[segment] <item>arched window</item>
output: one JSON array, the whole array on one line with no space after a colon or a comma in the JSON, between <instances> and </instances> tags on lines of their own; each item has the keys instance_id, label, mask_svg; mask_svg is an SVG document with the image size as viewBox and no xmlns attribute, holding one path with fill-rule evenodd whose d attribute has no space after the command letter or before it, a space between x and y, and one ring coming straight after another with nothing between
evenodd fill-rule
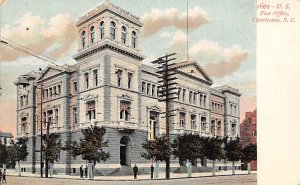
<instances>
[{"instance_id":1,"label":"arched window","mask_svg":"<svg viewBox=\"0 0 300 185\"><path fill-rule=\"evenodd\" d=\"M99 25L99 27L100 39L104 39L104 22L102 21Z\"/></svg>"},{"instance_id":2,"label":"arched window","mask_svg":"<svg viewBox=\"0 0 300 185\"><path fill-rule=\"evenodd\" d=\"M131 46L132 48L136 48L136 32L133 31L132 34L131 42Z\"/></svg>"},{"instance_id":3,"label":"arched window","mask_svg":"<svg viewBox=\"0 0 300 185\"><path fill-rule=\"evenodd\" d=\"M126 31L126 27L124 26L122 26L121 31L121 43L124 44L126 43L126 33L127 35Z\"/></svg>"},{"instance_id":4,"label":"arched window","mask_svg":"<svg viewBox=\"0 0 300 185\"><path fill-rule=\"evenodd\" d=\"M116 27L115 22L112 21L110 24L110 38L114 40L115 40L115 31Z\"/></svg>"},{"instance_id":5,"label":"arched window","mask_svg":"<svg viewBox=\"0 0 300 185\"><path fill-rule=\"evenodd\" d=\"M81 35L82 44L82 48L85 48L86 44L86 34L84 30Z\"/></svg>"},{"instance_id":6,"label":"arched window","mask_svg":"<svg viewBox=\"0 0 300 185\"><path fill-rule=\"evenodd\" d=\"M95 42L95 30L93 25L90 29L90 32L91 44L94 44Z\"/></svg>"}]
</instances>

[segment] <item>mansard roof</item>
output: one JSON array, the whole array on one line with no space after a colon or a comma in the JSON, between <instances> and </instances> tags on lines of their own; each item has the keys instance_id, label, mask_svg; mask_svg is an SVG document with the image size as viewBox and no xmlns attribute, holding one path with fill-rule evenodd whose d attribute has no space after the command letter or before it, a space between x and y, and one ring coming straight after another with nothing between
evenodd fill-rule
<instances>
[{"instance_id":1,"label":"mansard roof","mask_svg":"<svg viewBox=\"0 0 300 185\"><path fill-rule=\"evenodd\" d=\"M116 15L118 15L139 26L143 26L142 21L141 23L140 18L135 16L119 7L107 1L88 12L84 15L80 17L76 25L77 27L86 21L91 19L96 16L105 11L108 11Z\"/></svg>"}]
</instances>

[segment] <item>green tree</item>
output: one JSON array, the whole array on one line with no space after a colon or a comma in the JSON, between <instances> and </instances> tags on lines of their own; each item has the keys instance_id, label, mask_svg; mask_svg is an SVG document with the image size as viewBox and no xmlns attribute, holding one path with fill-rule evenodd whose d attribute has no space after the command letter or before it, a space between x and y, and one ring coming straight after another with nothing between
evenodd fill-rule
<instances>
[{"instance_id":1,"label":"green tree","mask_svg":"<svg viewBox=\"0 0 300 185\"><path fill-rule=\"evenodd\" d=\"M70 151L73 156L77 156L81 155L83 159L89 161L89 163L93 163L95 167L96 163L96 162L105 161L109 159L110 155L108 152L104 151L104 147L108 147L108 141L104 141L103 137L106 133L106 129L103 127L93 127L86 129L82 130L82 135L83 133L84 138L80 140L79 144L75 141L74 141L68 144L64 149Z\"/></svg>"},{"instance_id":2,"label":"green tree","mask_svg":"<svg viewBox=\"0 0 300 185\"><path fill-rule=\"evenodd\" d=\"M235 161L240 161L238 160L242 159L243 154L242 152L243 148L239 138L238 138L234 140L232 139L228 141L227 139L225 142L225 148L224 146L225 152L225 156L227 160L232 162L232 174L235 175Z\"/></svg>"},{"instance_id":3,"label":"green tree","mask_svg":"<svg viewBox=\"0 0 300 185\"><path fill-rule=\"evenodd\" d=\"M171 145L173 150L173 154L176 159L177 157L183 160L187 160L191 162L203 156L201 143L199 135L185 134L180 136L179 136L175 139Z\"/></svg>"},{"instance_id":4,"label":"green tree","mask_svg":"<svg viewBox=\"0 0 300 185\"><path fill-rule=\"evenodd\" d=\"M252 173L251 172L251 167L250 162L253 161L257 160L257 145L255 144L248 144L247 146L243 147L242 154L243 154L242 157L242 161L247 163L247 166L248 174Z\"/></svg>"},{"instance_id":5,"label":"green tree","mask_svg":"<svg viewBox=\"0 0 300 185\"><path fill-rule=\"evenodd\" d=\"M20 163L21 160L25 160L28 154L28 152L26 142L27 140L23 138L18 138L17 142L15 144L12 140L12 142L7 148L9 159L11 162L16 161L18 162L18 175L21 176Z\"/></svg>"},{"instance_id":6,"label":"green tree","mask_svg":"<svg viewBox=\"0 0 300 185\"><path fill-rule=\"evenodd\" d=\"M191 177L192 172L191 163L192 162L197 160L197 158L201 158L203 155L201 143L199 135L187 134L183 134L185 135L180 135L175 139L171 145L173 150L173 154L176 159L177 157L181 160L186 161L188 161L187 169L188 173L188 177Z\"/></svg>"},{"instance_id":7,"label":"green tree","mask_svg":"<svg viewBox=\"0 0 300 185\"><path fill-rule=\"evenodd\" d=\"M170 157L172 152L170 148L168 148L169 146L166 138L164 137L166 136L161 136L163 137L160 137L155 140L149 140L142 144L142 146L146 151L146 153L142 153L141 156L145 158L145 159L157 161L166 161L167 158Z\"/></svg>"},{"instance_id":8,"label":"green tree","mask_svg":"<svg viewBox=\"0 0 300 185\"><path fill-rule=\"evenodd\" d=\"M151 160L156 162L154 170L155 170L154 172L155 178L158 178L159 172L159 166L158 161L165 161L169 158L170 158L172 152L170 147L168 141L165 136L161 136L163 137L156 138L156 140L146 140L142 145L142 147L147 151L145 152L140 155L146 159Z\"/></svg>"},{"instance_id":9,"label":"green tree","mask_svg":"<svg viewBox=\"0 0 300 185\"><path fill-rule=\"evenodd\" d=\"M43 157L46 162L45 165L46 173L45 171L45 176L48 177L48 170L49 164L47 163L54 163L54 161L58 161L60 155L61 145L61 140L57 140L55 136L56 135L51 134L48 138L49 139L46 139L45 143L42 148L43 152Z\"/></svg>"},{"instance_id":10,"label":"green tree","mask_svg":"<svg viewBox=\"0 0 300 185\"><path fill-rule=\"evenodd\" d=\"M204 155L207 159L212 160L213 163L212 168L212 175L215 176L215 162L216 160L220 160L224 158L224 154L222 146L223 142L223 140L219 138L211 137L213 138L201 138L203 145Z\"/></svg>"},{"instance_id":11,"label":"green tree","mask_svg":"<svg viewBox=\"0 0 300 185\"><path fill-rule=\"evenodd\" d=\"M0 165L6 164L8 159L8 153L7 148L5 144L2 144L1 139L0 142Z\"/></svg>"}]
</instances>

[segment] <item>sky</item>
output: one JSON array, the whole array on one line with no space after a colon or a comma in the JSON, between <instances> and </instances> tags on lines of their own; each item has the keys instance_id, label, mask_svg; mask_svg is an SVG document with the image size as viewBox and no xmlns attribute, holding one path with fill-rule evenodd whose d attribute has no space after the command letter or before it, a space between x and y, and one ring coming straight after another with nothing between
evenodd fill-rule
<instances>
[{"instance_id":1,"label":"sky","mask_svg":"<svg viewBox=\"0 0 300 185\"><path fill-rule=\"evenodd\" d=\"M197 61L212 78L215 86L227 84L240 90L242 92L240 114L242 121L246 112L256 110L256 24L252 22L252 18L256 16L256 0L213 0L207 1L189 0L189 9L188 13L189 27L188 38L186 29L187 11L187 0L109 0L114 4L136 16L140 17L143 27L141 38L141 53L146 56L143 63L147 64L151 61L167 53L177 52L177 61L185 61L187 57L187 42L189 60ZM76 23L79 17L105 2L100 0L66 0L62 1L56 0L1 0L1 36L55 59L60 64L73 64L77 62L71 57L76 53L78 45ZM3 90L0 99L0 130L16 133L16 88L13 83L19 75L45 68L48 64L38 59L7 47L0 44L0 84Z\"/></svg>"}]
</instances>

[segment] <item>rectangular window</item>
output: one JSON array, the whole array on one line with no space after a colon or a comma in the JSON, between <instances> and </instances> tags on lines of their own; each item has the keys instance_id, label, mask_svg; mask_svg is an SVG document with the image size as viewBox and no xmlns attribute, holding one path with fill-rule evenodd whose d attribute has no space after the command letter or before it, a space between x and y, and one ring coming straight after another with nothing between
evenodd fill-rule
<instances>
[{"instance_id":1,"label":"rectangular window","mask_svg":"<svg viewBox=\"0 0 300 185\"><path fill-rule=\"evenodd\" d=\"M206 95L204 95L203 98L203 106L206 107Z\"/></svg>"},{"instance_id":2,"label":"rectangular window","mask_svg":"<svg viewBox=\"0 0 300 185\"><path fill-rule=\"evenodd\" d=\"M211 133L214 137L215 135L215 121L213 119L211 122Z\"/></svg>"},{"instance_id":3,"label":"rectangular window","mask_svg":"<svg viewBox=\"0 0 300 185\"><path fill-rule=\"evenodd\" d=\"M193 104L196 104L196 97L197 95L195 91L193 94Z\"/></svg>"},{"instance_id":4,"label":"rectangular window","mask_svg":"<svg viewBox=\"0 0 300 185\"><path fill-rule=\"evenodd\" d=\"M52 125L53 125L54 121L53 123L53 110L48 110L47 113L47 124Z\"/></svg>"},{"instance_id":5,"label":"rectangular window","mask_svg":"<svg viewBox=\"0 0 300 185\"><path fill-rule=\"evenodd\" d=\"M181 128L185 128L185 122L186 124L185 119L185 113L184 112L180 112L179 115L179 127Z\"/></svg>"},{"instance_id":6,"label":"rectangular window","mask_svg":"<svg viewBox=\"0 0 300 185\"><path fill-rule=\"evenodd\" d=\"M84 81L85 89L88 89L89 87L89 75L90 74L86 73L84 75Z\"/></svg>"},{"instance_id":7,"label":"rectangular window","mask_svg":"<svg viewBox=\"0 0 300 185\"><path fill-rule=\"evenodd\" d=\"M120 120L122 120L129 121L130 119L130 111L131 107L130 106L130 102L126 101L120 101Z\"/></svg>"},{"instance_id":8,"label":"rectangular window","mask_svg":"<svg viewBox=\"0 0 300 185\"><path fill-rule=\"evenodd\" d=\"M73 92L74 94L77 93L77 82L73 82Z\"/></svg>"},{"instance_id":9,"label":"rectangular window","mask_svg":"<svg viewBox=\"0 0 300 185\"><path fill-rule=\"evenodd\" d=\"M156 92L156 85L152 85L152 96L155 97L156 95L155 90Z\"/></svg>"},{"instance_id":10,"label":"rectangular window","mask_svg":"<svg viewBox=\"0 0 300 185\"><path fill-rule=\"evenodd\" d=\"M94 86L98 86L98 70L96 69L94 70L93 71L93 84Z\"/></svg>"},{"instance_id":11,"label":"rectangular window","mask_svg":"<svg viewBox=\"0 0 300 185\"><path fill-rule=\"evenodd\" d=\"M182 97L182 101L185 102L185 99L186 89L183 89Z\"/></svg>"},{"instance_id":12,"label":"rectangular window","mask_svg":"<svg viewBox=\"0 0 300 185\"><path fill-rule=\"evenodd\" d=\"M59 118L59 114L58 109L55 109L55 124L58 125Z\"/></svg>"},{"instance_id":13,"label":"rectangular window","mask_svg":"<svg viewBox=\"0 0 300 185\"><path fill-rule=\"evenodd\" d=\"M73 126L75 127L76 126L78 122L77 121L77 107L74 107L73 110Z\"/></svg>"},{"instance_id":14,"label":"rectangular window","mask_svg":"<svg viewBox=\"0 0 300 185\"><path fill-rule=\"evenodd\" d=\"M57 91L56 86L53 87L54 95L55 97L57 95Z\"/></svg>"},{"instance_id":15,"label":"rectangular window","mask_svg":"<svg viewBox=\"0 0 300 185\"><path fill-rule=\"evenodd\" d=\"M178 101L180 101L181 92L181 88L178 88Z\"/></svg>"},{"instance_id":16,"label":"rectangular window","mask_svg":"<svg viewBox=\"0 0 300 185\"><path fill-rule=\"evenodd\" d=\"M53 93L52 88L49 88L50 96L52 99Z\"/></svg>"},{"instance_id":17,"label":"rectangular window","mask_svg":"<svg viewBox=\"0 0 300 185\"><path fill-rule=\"evenodd\" d=\"M22 117L21 120L21 132L26 132L27 128L27 117Z\"/></svg>"},{"instance_id":18,"label":"rectangular window","mask_svg":"<svg viewBox=\"0 0 300 185\"><path fill-rule=\"evenodd\" d=\"M61 85L59 85L57 86L58 90L58 95L62 94L61 93Z\"/></svg>"},{"instance_id":19,"label":"rectangular window","mask_svg":"<svg viewBox=\"0 0 300 185\"><path fill-rule=\"evenodd\" d=\"M149 83L147 83L147 87L146 94L149 95L150 95L150 88L151 84Z\"/></svg>"},{"instance_id":20,"label":"rectangular window","mask_svg":"<svg viewBox=\"0 0 300 185\"><path fill-rule=\"evenodd\" d=\"M221 121L218 121L217 124L217 135L220 136L221 136Z\"/></svg>"},{"instance_id":21,"label":"rectangular window","mask_svg":"<svg viewBox=\"0 0 300 185\"><path fill-rule=\"evenodd\" d=\"M142 82L142 93L145 94L146 90L145 92L146 87L145 89L146 83L147 82Z\"/></svg>"},{"instance_id":22,"label":"rectangular window","mask_svg":"<svg viewBox=\"0 0 300 185\"><path fill-rule=\"evenodd\" d=\"M191 90L189 93L189 103L192 103L192 98L193 92Z\"/></svg>"},{"instance_id":23,"label":"rectangular window","mask_svg":"<svg viewBox=\"0 0 300 185\"><path fill-rule=\"evenodd\" d=\"M201 117L201 130L203 133L206 129L206 117Z\"/></svg>"},{"instance_id":24,"label":"rectangular window","mask_svg":"<svg viewBox=\"0 0 300 185\"><path fill-rule=\"evenodd\" d=\"M118 87L121 87L122 73L124 72L120 69L119 68L116 72L117 76L117 83Z\"/></svg>"},{"instance_id":25,"label":"rectangular window","mask_svg":"<svg viewBox=\"0 0 300 185\"><path fill-rule=\"evenodd\" d=\"M132 73L128 73L128 89L131 89L132 79L133 74Z\"/></svg>"},{"instance_id":26,"label":"rectangular window","mask_svg":"<svg viewBox=\"0 0 300 185\"><path fill-rule=\"evenodd\" d=\"M20 96L20 105L22 108L24 104L23 97L24 96Z\"/></svg>"},{"instance_id":27,"label":"rectangular window","mask_svg":"<svg viewBox=\"0 0 300 185\"><path fill-rule=\"evenodd\" d=\"M191 117L191 129L197 129L196 122L196 115L192 114Z\"/></svg>"},{"instance_id":28,"label":"rectangular window","mask_svg":"<svg viewBox=\"0 0 300 185\"><path fill-rule=\"evenodd\" d=\"M158 112L150 111L150 126L149 124L150 129L150 133L149 135L151 140L152 140L156 139L157 133L157 127L159 115Z\"/></svg>"},{"instance_id":29,"label":"rectangular window","mask_svg":"<svg viewBox=\"0 0 300 185\"><path fill-rule=\"evenodd\" d=\"M91 102L87 102L86 105L86 111L87 121L91 121L91 120L96 118L95 109L95 101L89 101Z\"/></svg>"},{"instance_id":30,"label":"rectangular window","mask_svg":"<svg viewBox=\"0 0 300 185\"><path fill-rule=\"evenodd\" d=\"M200 107L202 107L202 102L203 96L204 95L200 94Z\"/></svg>"}]
</instances>

